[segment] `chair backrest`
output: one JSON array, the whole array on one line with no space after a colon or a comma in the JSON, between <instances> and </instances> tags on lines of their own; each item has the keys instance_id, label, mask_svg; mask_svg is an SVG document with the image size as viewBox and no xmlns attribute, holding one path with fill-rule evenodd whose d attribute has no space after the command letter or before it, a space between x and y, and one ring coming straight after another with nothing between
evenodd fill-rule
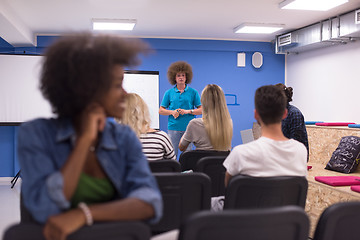
<instances>
[{"instance_id":1,"label":"chair backrest","mask_svg":"<svg viewBox=\"0 0 360 240\"><path fill-rule=\"evenodd\" d=\"M181 172L181 167L179 162L175 160L165 159L164 160L150 161L149 160L149 165L151 170L153 173L158 172Z\"/></svg>"},{"instance_id":2,"label":"chair backrest","mask_svg":"<svg viewBox=\"0 0 360 240\"><path fill-rule=\"evenodd\" d=\"M226 169L223 165L223 163L227 156L207 156L209 157L204 157L199 160L196 165L195 170L197 172L202 172L206 174L210 177L211 181L212 189L212 197L217 196L223 196L225 193L225 187L224 182Z\"/></svg>"},{"instance_id":3,"label":"chair backrest","mask_svg":"<svg viewBox=\"0 0 360 240\"><path fill-rule=\"evenodd\" d=\"M360 202L343 202L341 203L337 203L326 208L320 217L315 231L314 240L356 240L360 239L360 234L357 228L359 227L360 219Z\"/></svg>"},{"instance_id":4,"label":"chair backrest","mask_svg":"<svg viewBox=\"0 0 360 240\"><path fill-rule=\"evenodd\" d=\"M230 151L225 151L205 150L190 150L192 151L187 151L182 153L179 158L179 161L181 165L181 169L182 171L191 170L195 170L195 167L198 161L202 158L208 156L225 156L229 155Z\"/></svg>"},{"instance_id":5,"label":"chair backrest","mask_svg":"<svg viewBox=\"0 0 360 240\"><path fill-rule=\"evenodd\" d=\"M305 177L293 176L263 177L253 177L241 175L236 175L230 179L225 195L224 209L256 208L262 208L289 205L296 205L304 208L306 202L308 183Z\"/></svg>"},{"instance_id":6,"label":"chair backrest","mask_svg":"<svg viewBox=\"0 0 360 240\"><path fill-rule=\"evenodd\" d=\"M159 223L151 226L153 233L159 233L179 228L182 221L192 214L198 211L210 209L211 193L211 187L210 178L206 175L202 173L155 173L154 175L156 178L162 195L164 208L163 211L163 216Z\"/></svg>"},{"instance_id":7,"label":"chair backrest","mask_svg":"<svg viewBox=\"0 0 360 240\"><path fill-rule=\"evenodd\" d=\"M79 230L68 236L67 240L75 240L79 239L94 240L102 239L111 240L125 239L130 240L146 240L150 239L151 234L149 226L139 221L118 221L116 222L111 222L95 223L91 228L85 227L79 229ZM43 231L44 226L36 222L24 204L23 196L20 192L20 223L12 226L7 229L4 234L3 240L44 240Z\"/></svg>"},{"instance_id":8,"label":"chair backrest","mask_svg":"<svg viewBox=\"0 0 360 240\"><path fill-rule=\"evenodd\" d=\"M221 212L215 212L205 211L194 214L181 226L178 240L218 240L222 239L231 240L238 240L242 239L251 240L267 239L286 240L308 240L309 220L305 212L301 207L295 206L285 206L280 207L261 209L225 210Z\"/></svg>"},{"instance_id":9,"label":"chair backrest","mask_svg":"<svg viewBox=\"0 0 360 240\"><path fill-rule=\"evenodd\" d=\"M150 229L145 223L138 221L121 221L117 222L109 222L97 223L89 227L83 227L71 234L65 239L70 240L80 240L78 239L95 240L103 239L110 240L117 240L121 239L132 240L146 240L150 239L151 235ZM43 230L44 226L39 224L33 223L20 223L10 227L5 231L3 240L45 240L43 234Z\"/></svg>"}]
</instances>

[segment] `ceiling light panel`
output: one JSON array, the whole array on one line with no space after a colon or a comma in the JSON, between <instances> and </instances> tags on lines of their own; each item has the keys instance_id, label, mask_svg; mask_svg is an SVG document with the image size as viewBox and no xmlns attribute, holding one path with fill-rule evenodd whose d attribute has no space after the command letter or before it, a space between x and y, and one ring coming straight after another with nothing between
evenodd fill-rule
<instances>
[{"instance_id":1,"label":"ceiling light panel","mask_svg":"<svg viewBox=\"0 0 360 240\"><path fill-rule=\"evenodd\" d=\"M304 10L325 11L326 11L333 8L348 2L348 0L285 0L278 5L282 9L289 9Z\"/></svg>"},{"instance_id":2,"label":"ceiling light panel","mask_svg":"<svg viewBox=\"0 0 360 240\"><path fill-rule=\"evenodd\" d=\"M234 29L234 32L237 33L243 33L262 34L270 34L280 30L284 28L284 25L280 24L268 24L250 23L243 23Z\"/></svg>"},{"instance_id":3,"label":"ceiling light panel","mask_svg":"<svg viewBox=\"0 0 360 240\"><path fill-rule=\"evenodd\" d=\"M119 19L121 20L113 19L94 19L92 20L93 26L93 30L101 30L116 31L120 30L125 31L129 31L133 30L136 24L136 20L130 19L131 20L125 19Z\"/></svg>"}]
</instances>

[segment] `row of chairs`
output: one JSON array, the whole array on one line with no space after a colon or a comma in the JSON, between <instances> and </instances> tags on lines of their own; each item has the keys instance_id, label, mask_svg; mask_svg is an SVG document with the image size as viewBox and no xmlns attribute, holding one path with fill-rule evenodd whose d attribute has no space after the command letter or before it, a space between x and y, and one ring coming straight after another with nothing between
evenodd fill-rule
<instances>
[{"instance_id":1,"label":"row of chairs","mask_svg":"<svg viewBox=\"0 0 360 240\"><path fill-rule=\"evenodd\" d=\"M301 207L295 206L284 206L271 208L246 210L226 210L222 212L216 212L205 211L196 213L186 220L181 227L178 240L217 240L222 239L233 240L237 239L256 240L263 239L290 240L307 240L309 232L309 220L305 212ZM358 223L360 219L360 202L343 202L332 205L324 210L317 224L313 240L356 240L360 239L360 235L357 229Z\"/></svg>"},{"instance_id":2,"label":"row of chairs","mask_svg":"<svg viewBox=\"0 0 360 240\"><path fill-rule=\"evenodd\" d=\"M304 208L307 194L307 180L303 177L287 177L289 176L260 178L238 175L230 180L227 190L225 194L224 209L250 209L274 207L288 205L295 205ZM153 233L160 233L179 228L180 224L193 213L204 210L209 210L211 203L211 180L206 174L195 172L190 174L176 173L154 173L158 183L163 199L164 206L163 213L163 217L158 224L152 226Z\"/></svg>"},{"instance_id":3,"label":"row of chairs","mask_svg":"<svg viewBox=\"0 0 360 240\"><path fill-rule=\"evenodd\" d=\"M224 168L223 163L225 159L229 153L228 151L214 151L196 150L184 152L180 155L179 162L171 160L152 161L148 163L153 173L162 172L176 172L187 171L191 170L195 172L202 172L209 176L211 180L211 196L222 196L225 192L224 181L226 169Z\"/></svg>"},{"instance_id":4,"label":"row of chairs","mask_svg":"<svg viewBox=\"0 0 360 240\"><path fill-rule=\"evenodd\" d=\"M289 240L304 240L308 239L309 226L309 220L306 214L302 208L297 206L283 206L281 207L246 210L227 210L220 212L201 211L192 215L181 224L178 240L214 240L225 239L229 240L242 239L251 240L266 239ZM359 233L357 230L358 223L360 219L360 202L346 202L335 204L327 208L322 214L318 222L313 240L355 240L359 239ZM125 239L132 240L148 240L151 236L151 230L147 225L141 222L129 221L124 222L104 223L97 223L90 227L84 227L69 236L67 240L96 240L100 239L115 240ZM22 223L9 228L5 233L3 240L44 240L42 233L42 226L34 223Z\"/></svg>"},{"instance_id":5,"label":"row of chairs","mask_svg":"<svg viewBox=\"0 0 360 240\"><path fill-rule=\"evenodd\" d=\"M195 172L186 174L180 173L154 173L162 194L164 207L163 212L163 216L160 222L151 226L152 234L157 234L179 228L181 224L191 215L197 212L205 210L210 210L211 200L211 180L206 174ZM303 208L305 204L307 185L306 179L302 177L283 177L261 178L256 178L238 175L232 178L229 183L228 190L225 195L225 209L243 209L273 207L287 205L296 205ZM35 223L22 203L21 198L21 223Z\"/></svg>"}]
</instances>

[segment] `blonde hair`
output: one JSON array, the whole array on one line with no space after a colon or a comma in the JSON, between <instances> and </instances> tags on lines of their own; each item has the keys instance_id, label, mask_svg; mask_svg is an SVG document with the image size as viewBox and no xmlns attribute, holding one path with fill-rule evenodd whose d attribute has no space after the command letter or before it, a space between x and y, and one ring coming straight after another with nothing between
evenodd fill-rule
<instances>
[{"instance_id":1,"label":"blonde hair","mask_svg":"<svg viewBox=\"0 0 360 240\"><path fill-rule=\"evenodd\" d=\"M201 96L202 110L202 116L205 128L208 135L211 143L214 149L220 151L227 151L231 149L231 144L233 133L233 127L231 118L227 107L224 93L222 89L218 85L212 84L208 84L204 89Z\"/></svg>"},{"instance_id":2,"label":"blonde hair","mask_svg":"<svg viewBox=\"0 0 360 240\"><path fill-rule=\"evenodd\" d=\"M137 94L135 93L128 93L126 99L126 105L127 105L122 118L120 122L129 126L134 130L138 137L142 134L146 133L150 126L151 121L148 107L144 100Z\"/></svg>"}]
</instances>

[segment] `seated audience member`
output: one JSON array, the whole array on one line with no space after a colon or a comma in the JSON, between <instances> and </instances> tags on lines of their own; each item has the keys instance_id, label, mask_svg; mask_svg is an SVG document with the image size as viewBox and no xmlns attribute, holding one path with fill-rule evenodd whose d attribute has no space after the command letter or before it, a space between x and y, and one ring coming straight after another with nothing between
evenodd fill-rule
<instances>
[{"instance_id":1,"label":"seated audience member","mask_svg":"<svg viewBox=\"0 0 360 240\"><path fill-rule=\"evenodd\" d=\"M158 221L162 214L162 200L156 181L151 173L140 143L135 133L127 126L108 121L106 117L115 117L121 119L125 105L126 92L123 88L124 66L134 65L139 61L138 54L146 52L147 46L139 40L128 40L108 35L93 35L89 33L79 33L60 38L46 50L40 81L40 87L44 96L50 103L57 117L49 119L37 119L21 125L18 136L18 154L22 177L22 194L25 206L37 222L44 225L44 235L46 239L65 239L66 236L84 226L100 221L141 220Z\"/></svg>"},{"instance_id":2,"label":"seated audience member","mask_svg":"<svg viewBox=\"0 0 360 240\"><path fill-rule=\"evenodd\" d=\"M170 140L167 134L163 131L157 130L150 128L151 121L149 112L147 104L144 101L138 94L134 93L129 93L126 98L126 108L121 123L128 125L135 131L141 142L143 151L149 161L157 160L168 159L176 160L174 149Z\"/></svg>"},{"instance_id":3,"label":"seated audience member","mask_svg":"<svg viewBox=\"0 0 360 240\"><path fill-rule=\"evenodd\" d=\"M286 87L284 84L280 83L275 85L276 86L280 88L284 92L287 99L287 109L288 113L286 118L282 120L282 130L285 137L289 138L294 139L304 144L306 148L308 153L309 153L309 149L307 132L303 114L301 112L298 108L288 103L292 101L293 91L292 87Z\"/></svg>"},{"instance_id":4,"label":"seated audience member","mask_svg":"<svg viewBox=\"0 0 360 240\"><path fill-rule=\"evenodd\" d=\"M287 103L285 94L277 86L269 85L257 89L255 95L255 118L261 126L262 136L258 139L252 142L235 147L226 159L223 164L226 169L225 180L226 187L232 176L239 174L257 177L288 176L306 176L307 172L307 152L305 146L301 143L293 139L289 139L284 136L281 129L281 120L286 117L287 113L286 107Z\"/></svg>"},{"instance_id":5,"label":"seated audience member","mask_svg":"<svg viewBox=\"0 0 360 240\"><path fill-rule=\"evenodd\" d=\"M197 150L207 150L230 151L233 132L232 122L226 103L224 92L218 85L212 84L208 84L204 89L201 95L202 114L202 118L196 118L190 121L184 134L180 142L179 147L180 151L184 151L190 143L194 144Z\"/></svg>"}]
</instances>

